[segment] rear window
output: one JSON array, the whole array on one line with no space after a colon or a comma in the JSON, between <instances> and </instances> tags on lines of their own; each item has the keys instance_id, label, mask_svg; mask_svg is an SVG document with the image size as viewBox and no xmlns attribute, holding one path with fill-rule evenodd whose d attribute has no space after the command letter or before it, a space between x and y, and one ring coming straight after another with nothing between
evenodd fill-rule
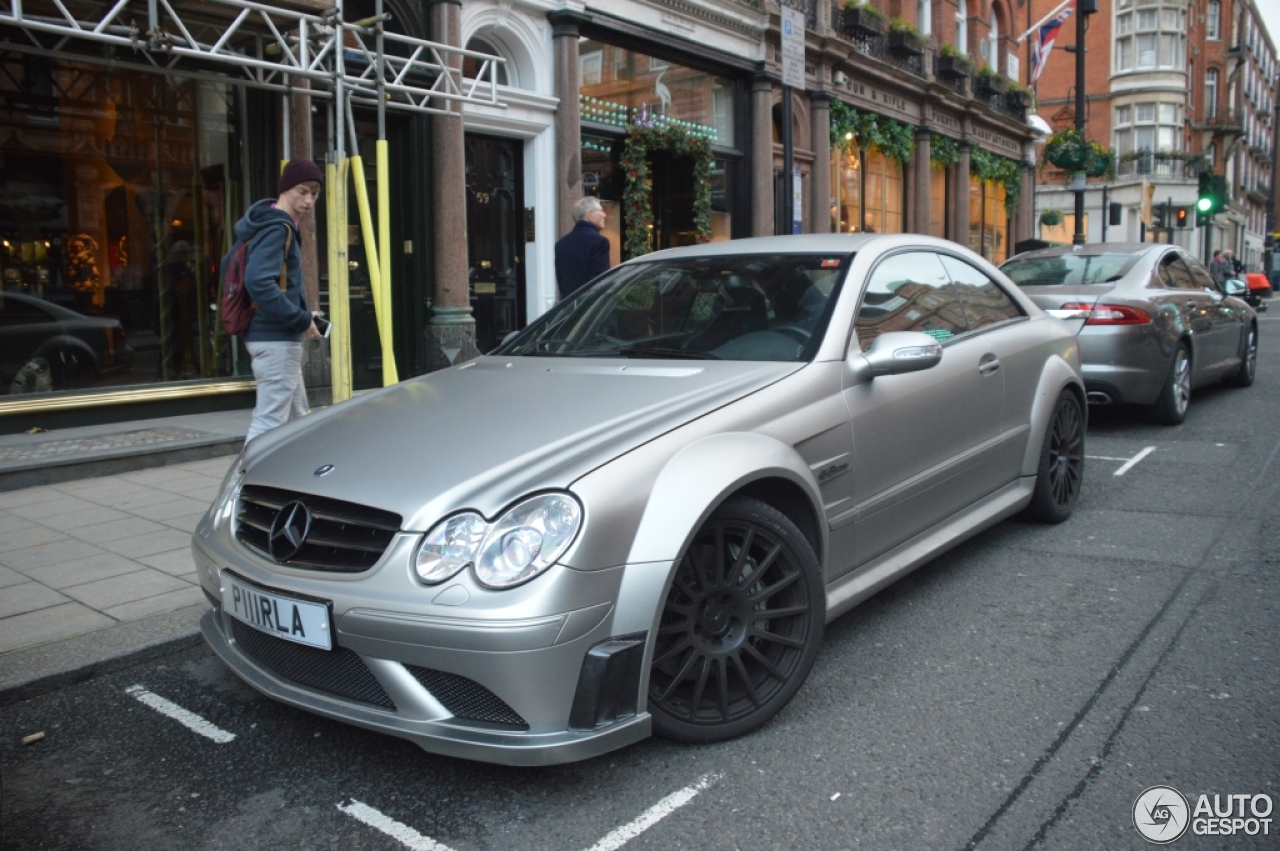
<instances>
[{"instance_id":1,"label":"rear window","mask_svg":"<svg viewBox=\"0 0 1280 851\"><path fill-rule=\"evenodd\" d=\"M1013 258L1002 265L1000 269L1021 287L1112 283L1120 280L1138 261L1140 255L1126 254L1082 255L1077 254L1065 254L1043 257Z\"/></svg>"}]
</instances>

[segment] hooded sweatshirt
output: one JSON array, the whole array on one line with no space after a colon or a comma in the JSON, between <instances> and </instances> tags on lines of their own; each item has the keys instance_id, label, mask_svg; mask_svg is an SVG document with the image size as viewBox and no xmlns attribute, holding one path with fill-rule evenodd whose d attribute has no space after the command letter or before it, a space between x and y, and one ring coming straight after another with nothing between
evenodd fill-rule
<instances>
[{"instance_id":1,"label":"hooded sweatshirt","mask_svg":"<svg viewBox=\"0 0 1280 851\"><path fill-rule=\"evenodd\" d=\"M236 240L249 243L245 274L246 290L257 308L248 330L244 336L245 342L262 342L275 341L300 342L313 319L307 302L302 271L301 235L292 217L274 206L274 199L264 199L253 204L235 225L233 232ZM280 270L286 239L286 227L292 231L289 253L286 263L286 291L279 289Z\"/></svg>"}]
</instances>

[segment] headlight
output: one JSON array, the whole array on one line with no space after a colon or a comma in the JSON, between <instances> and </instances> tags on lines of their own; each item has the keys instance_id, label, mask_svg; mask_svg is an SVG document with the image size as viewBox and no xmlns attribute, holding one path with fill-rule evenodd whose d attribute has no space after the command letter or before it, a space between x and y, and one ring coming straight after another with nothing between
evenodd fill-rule
<instances>
[{"instance_id":1,"label":"headlight","mask_svg":"<svg viewBox=\"0 0 1280 851\"><path fill-rule=\"evenodd\" d=\"M224 482L222 490L210 510L210 522L213 530L219 529L231 516L234 512L239 493L247 471L241 466L238 458L236 464L228 475Z\"/></svg>"},{"instance_id":2,"label":"headlight","mask_svg":"<svg viewBox=\"0 0 1280 851\"><path fill-rule=\"evenodd\" d=\"M438 524L428 533L419 549L415 565L418 576L424 583L435 584L444 581L471 565L479 583L492 588L507 588L531 579L550 567L570 546L581 526L582 510L578 502L568 494L544 494L527 499L507 511L492 524L487 524L480 515L473 513L455 515Z\"/></svg>"}]
</instances>

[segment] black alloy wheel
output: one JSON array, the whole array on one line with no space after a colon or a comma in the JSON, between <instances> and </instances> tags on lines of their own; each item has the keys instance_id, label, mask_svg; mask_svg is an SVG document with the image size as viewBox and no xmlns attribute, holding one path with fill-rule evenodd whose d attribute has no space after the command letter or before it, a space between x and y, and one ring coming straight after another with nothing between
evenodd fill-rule
<instances>
[{"instance_id":1,"label":"black alloy wheel","mask_svg":"<svg viewBox=\"0 0 1280 851\"><path fill-rule=\"evenodd\" d=\"M1027 518L1041 522L1056 523L1066 520L1072 513L1080 492L1083 480L1084 463L1085 422L1081 403L1074 393L1066 389L1059 397L1052 412L1043 443L1037 477L1032 499L1026 510Z\"/></svg>"},{"instance_id":2,"label":"black alloy wheel","mask_svg":"<svg viewBox=\"0 0 1280 851\"><path fill-rule=\"evenodd\" d=\"M730 739L760 726L785 705L800 688L815 659L825 618L825 597L819 564L808 541L785 515L757 499L734 498L717 509L697 533L679 563L661 613L650 674L648 705L657 734L683 741L704 743Z\"/></svg>"}]
</instances>

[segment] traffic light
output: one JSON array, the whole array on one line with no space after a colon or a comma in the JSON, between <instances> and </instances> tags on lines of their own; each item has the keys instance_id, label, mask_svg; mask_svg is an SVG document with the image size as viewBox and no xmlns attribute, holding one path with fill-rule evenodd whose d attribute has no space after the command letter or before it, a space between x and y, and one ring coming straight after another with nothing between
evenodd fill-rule
<instances>
[{"instance_id":1,"label":"traffic light","mask_svg":"<svg viewBox=\"0 0 1280 851\"><path fill-rule=\"evenodd\" d=\"M1184 206L1180 206L1175 210L1176 227L1180 229L1184 229L1188 227L1189 209Z\"/></svg>"},{"instance_id":2,"label":"traffic light","mask_svg":"<svg viewBox=\"0 0 1280 851\"><path fill-rule=\"evenodd\" d=\"M1213 191L1214 174L1206 170L1199 173L1198 198L1196 205L1198 228L1207 226L1212 215L1216 212Z\"/></svg>"},{"instance_id":3,"label":"traffic light","mask_svg":"<svg viewBox=\"0 0 1280 851\"><path fill-rule=\"evenodd\" d=\"M1157 231L1166 229L1166 214L1167 204L1157 204L1152 206L1151 213L1151 229Z\"/></svg>"}]
</instances>

